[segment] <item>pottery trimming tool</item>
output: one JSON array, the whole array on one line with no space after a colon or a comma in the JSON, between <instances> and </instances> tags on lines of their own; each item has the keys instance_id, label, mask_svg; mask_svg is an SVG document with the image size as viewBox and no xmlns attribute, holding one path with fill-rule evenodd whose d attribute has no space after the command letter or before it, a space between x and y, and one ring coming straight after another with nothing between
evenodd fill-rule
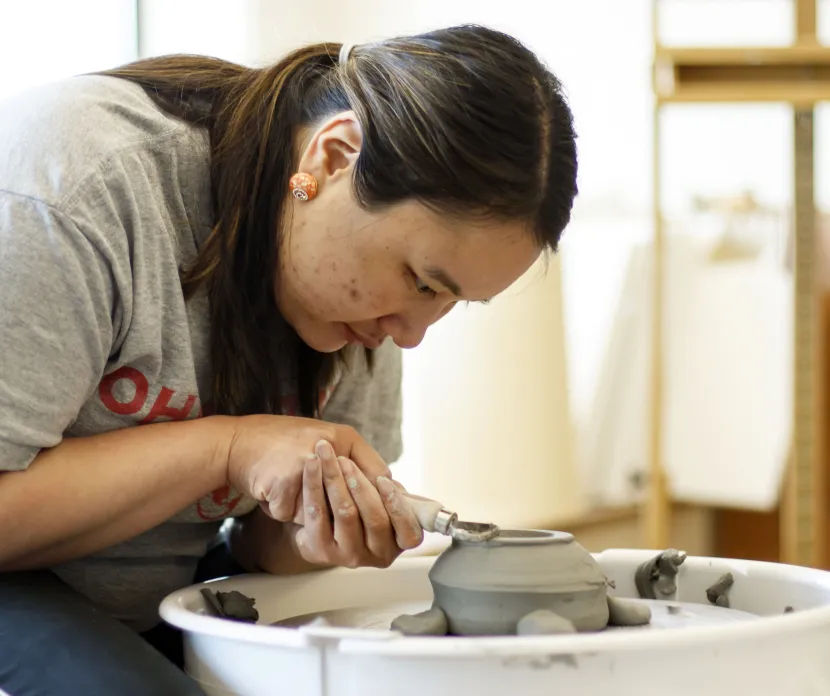
<instances>
[{"instance_id":1,"label":"pottery trimming tool","mask_svg":"<svg viewBox=\"0 0 830 696\"><path fill-rule=\"evenodd\" d=\"M402 495L409 503L423 529L428 532L436 532L458 540L470 542L487 541L497 536L501 529L495 524L459 520L457 513L446 509L440 502L407 492Z\"/></svg>"}]
</instances>

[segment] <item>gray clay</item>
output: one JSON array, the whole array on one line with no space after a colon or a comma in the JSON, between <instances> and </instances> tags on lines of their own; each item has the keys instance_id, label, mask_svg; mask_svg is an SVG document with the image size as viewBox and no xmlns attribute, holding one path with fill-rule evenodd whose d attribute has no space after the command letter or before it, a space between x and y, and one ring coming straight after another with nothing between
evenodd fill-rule
<instances>
[{"instance_id":1,"label":"gray clay","mask_svg":"<svg viewBox=\"0 0 830 696\"><path fill-rule=\"evenodd\" d=\"M649 607L645 604L637 603L614 597L608 596L609 618L609 624L617 626L634 626L645 625L649 623L651 618L651 612Z\"/></svg>"},{"instance_id":2,"label":"gray clay","mask_svg":"<svg viewBox=\"0 0 830 696\"><path fill-rule=\"evenodd\" d=\"M414 615L401 615L392 621L391 628L400 632L406 635L414 636L418 635L423 636L442 636L446 635L448 630L446 617L443 611L437 607L433 607L428 610Z\"/></svg>"},{"instance_id":3,"label":"gray clay","mask_svg":"<svg viewBox=\"0 0 830 696\"><path fill-rule=\"evenodd\" d=\"M214 592L206 588L202 588L201 593L205 599L209 608L215 616L221 617L225 616L222 606Z\"/></svg>"},{"instance_id":4,"label":"gray clay","mask_svg":"<svg viewBox=\"0 0 830 696\"><path fill-rule=\"evenodd\" d=\"M255 608L255 600L237 591L225 592L214 592L207 588L203 588L201 592L216 615L228 619L245 622L255 623L259 618L258 612Z\"/></svg>"},{"instance_id":5,"label":"gray clay","mask_svg":"<svg viewBox=\"0 0 830 696\"><path fill-rule=\"evenodd\" d=\"M432 610L440 611L446 621L446 634L458 636L487 635L514 635L520 632L555 633L561 633L564 627L577 632L604 630L612 622L617 625L641 625L650 621L651 612L648 606L635 601L608 597L609 583L593 556L567 533L535 530L503 530L493 539L472 542L454 538L450 547L443 551L430 570L429 577L433 592ZM422 635L426 619L405 615L393 621L393 627L408 635Z\"/></svg>"},{"instance_id":6,"label":"gray clay","mask_svg":"<svg viewBox=\"0 0 830 696\"><path fill-rule=\"evenodd\" d=\"M706 590L707 599L713 605L725 608L729 608L728 592L734 583L734 579L731 573L727 572L715 583Z\"/></svg>"},{"instance_id":7,"label":"gray clay","mask_svg":"<svg viewBox=\"0 0 830 696\"><path fill-rule=\"evenodd\" d=\"M518 623L516 631L517 635L551 635L567 633L575 633L576 629L571 621L549 610L537 610L521 618Z\"/></svg>"},{"instance_id":8,"label":"gray clay","mask_svg":"<svg viewBox=\"0 0 830 696\"><path fill-rule=\"evenodd\" d=\"M676 578L680 567L686 559L686 553L674 549L668 549L655 557L641 564L635 572L635 584L641 597L648 599L666 600L674 598L677 592Z\"/></svg>"}]
</instances>

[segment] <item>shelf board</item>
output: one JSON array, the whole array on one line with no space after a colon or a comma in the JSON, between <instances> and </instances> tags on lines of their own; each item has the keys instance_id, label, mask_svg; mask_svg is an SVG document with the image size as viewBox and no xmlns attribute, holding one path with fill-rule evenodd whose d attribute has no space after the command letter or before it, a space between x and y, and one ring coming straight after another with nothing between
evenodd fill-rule
<instances>
[{"instance_id":1,"label":"shelf board","mask_svg":"<svg viewBox=\"0 0 830 696\"><path fill-rule=\"evenodd\" d=\"M653 86L658 103L681 102L785 102L800 106L807 106L830 99L830 46L809 43L783 47L695 48L671 48L660 46L655 48Z\"/></svg>"}]
</instances>

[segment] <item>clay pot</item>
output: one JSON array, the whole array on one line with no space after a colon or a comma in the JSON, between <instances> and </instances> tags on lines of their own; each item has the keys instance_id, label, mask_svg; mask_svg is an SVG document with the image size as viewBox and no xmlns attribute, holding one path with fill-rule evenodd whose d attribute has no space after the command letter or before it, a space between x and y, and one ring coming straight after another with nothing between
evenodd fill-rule
<instances>
[{"instance_id":1,"label":"clay pot","mask_svg":"<svg viewBox=\"0 0 830 696\"><path fill-rule=\"evenodd\" d=\"M575 541L572 535L563 532L536 530L502 530L499 536L487 542L468 542L455 540L437 559L429 573L434 595L434 607L440 607L446 616L448 633L452 635L516 635L518 622L533 611L546 610L570 621L576 631L604 630L609 621L607 581L599 565L587 550Z\"/></svg>"}]
</instances>

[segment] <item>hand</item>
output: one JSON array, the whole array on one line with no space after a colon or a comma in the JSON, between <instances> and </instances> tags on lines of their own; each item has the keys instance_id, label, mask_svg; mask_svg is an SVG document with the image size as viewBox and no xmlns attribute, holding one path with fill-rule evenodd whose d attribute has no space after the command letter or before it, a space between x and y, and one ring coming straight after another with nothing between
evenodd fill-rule
<instances>
[{"instance_id":1,"label":"hand","mask_svg":"<svg viewBox=\"0 0 830 696\"><path fill-rule=\"evenodd\" d=\"M295 544L301 557L308 562L317 565L334 565L354 568L364 566L387 568L402 551L419 545L423 539L423 530L411 509L402 498L396 485L387 477L379 477L376 488L352 460L342 456L336 458L334 450L329 443L322 441L317 444L314 455L306 461L303 473L304 526L293 526Z\"/></svg>"},{"instance_id":2,"label":"hand","mask_svg":"<svg viewBox=\"0 0 830 696\"><path fill-rule=\"evenodd\" d=\"M260 507L276 521L289 522L294 519L303 484L304 466L320 439L329 442L337 455L348 457L370 482L381 476L392 478L389 468L378 453L351 427L307 418L280 416L258 415L234 418L227 421L232 424L226 454L228 481L235 489L260 501Z\"/></svg>"}]
</instances>

